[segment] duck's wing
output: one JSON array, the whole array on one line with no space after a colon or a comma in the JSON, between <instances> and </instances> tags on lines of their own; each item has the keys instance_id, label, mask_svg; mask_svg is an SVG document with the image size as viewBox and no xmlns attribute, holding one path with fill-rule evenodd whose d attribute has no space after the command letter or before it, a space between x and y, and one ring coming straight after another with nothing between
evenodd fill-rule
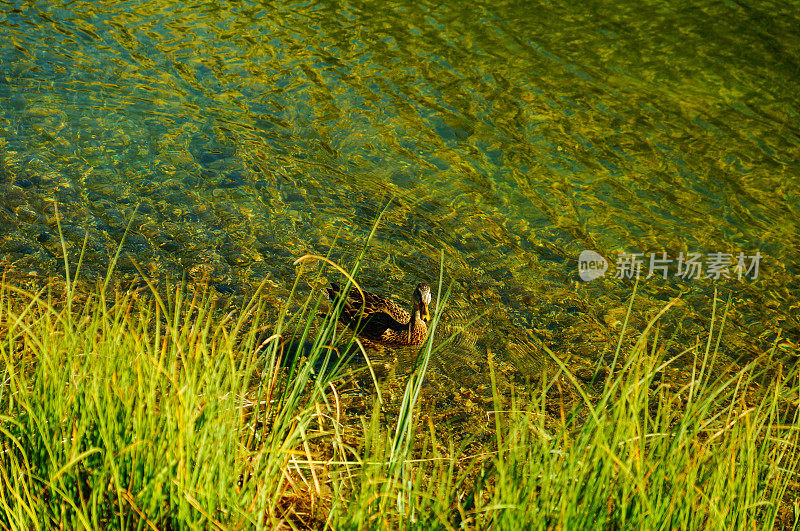
<instances>
[{"instance_id":1,"label":"duck's wing","mask_svg":"<svg viewBox=\"0 0 800 531\"><path fill-rule=\"evenodd\" d=\"M349 292L344 304L340 318L343 322L356 324L359 319L366 328L371 330L379 328L386 329L399 329L407 327L411 317L409 312L392 301L368 292L364 292L364 298L357 289L353 288ZM329 298L334 302L340 296L341 288L336 282L326 289Z\"/></svg>"}]
</instances>

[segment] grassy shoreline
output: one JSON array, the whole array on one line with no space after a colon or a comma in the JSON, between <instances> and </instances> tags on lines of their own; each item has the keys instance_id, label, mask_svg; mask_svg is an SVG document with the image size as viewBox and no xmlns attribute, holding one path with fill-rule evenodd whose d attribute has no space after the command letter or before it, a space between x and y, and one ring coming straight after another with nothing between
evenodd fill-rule
<instances>
[{"instance_id":1,"label":"grassy shoreline","mask_svg":"<svg viewBox=\"0 0 800 531\"><path fill-rule=\"evenodd\" d=\"M337 356L333 345L355 346L335 325L335 312L322 319L319 296L311 294L294 313L271 314L258 293L237 312L218 316L207 292L187 293L179 287L164 298L119 292L109 296L104 286L78 300L73 288L60 303L51 291L27 292L5 282L0 288L0 529L92 528L124 529L325 527L340 528L682 528L793 528L800 522L798 487L800 382L797 367L784 367L771 351L730 373L711 370L724 315L714 323L706 344L690 346L684 354L695 357L697 369L689 385L677 390L664 380L657 327L647 326L630 352L617 351L619 369L610 374L598 399L589 396L566 365L523 398L504 396L493 377L492 438L465 446L431 421L419 399L427 364L438 346L427 342L389 419L380 395L361 396L359 409L345 391L355 369L364 377L364 367ZM565 407L554 390L569 385L581 398L578 407ZM291 345L304 345L293 357Z\"/></svg>"}]
</instances>

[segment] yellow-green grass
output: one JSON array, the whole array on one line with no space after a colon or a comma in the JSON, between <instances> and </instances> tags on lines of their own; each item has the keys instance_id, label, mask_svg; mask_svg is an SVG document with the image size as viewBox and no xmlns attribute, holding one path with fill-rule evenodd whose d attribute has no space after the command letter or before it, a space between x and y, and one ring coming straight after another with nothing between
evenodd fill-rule
<instances>
[{"instance_id":1,"label":"yellow-green grass","mask_svg":"<svg viewBox=\"0 0 800 531\"><path fill-rule=\"evenodd\" d=\"M671 360L660 359L657 336L649 326L629 352L618 352L618 364L599 400L584 395L583 416L547 422L548 386L582 386L566 367L508 406L496 390L493 440L468 455L442 432L414 420L427 362L438 346L427 342L407 386L398 417L387 422L374 409L355 424L345 417L336 391L346 372L360 367L344 364L331 346L348 342L330 316L322 319L316 291L292 314L270 312L258 294L239 311L218 316L206 294L177 288L168 297L96 290L70 304L46 290L31 294L5 282L0 291L0 527L8 529L91 528L119 529L333 527L548 529L552 528L765 529L798 525L799 384L797 368L783 366L770 352L735 371L710 372L717 334L682 354L696 357L696 377L683 389L670 389L657 379ZM440 286L438 312L447 306ZM305 346L297 356L289 344Z\"/></svg>"},{"instance_id":2,"label":"yellow-green grass","mask_svg":"<svg viewBox=\"0 0 800 531\"><path fill-rule=\"evenodd\" d=\"M325 257L303 257L288 301L275 312L260 291L241 307L217 311L208 291L180 286L132 292L111 289L108 279L91 289L77 289L74 277L32 293L7 280L0 284L0 529L256 529L260 528L581 529L763 529L796 527L800 521L798 477L800 384L797 367L784 365L773 350L740 367L718 370L717 352L726 314L712 318L706 339L679 354L694 361L690 381L677 390L660 379L675 358L664 360L655 318L629 350L619 347L600 398L592 398L554 354L549 357L557 370L530 389L528 395L509 398L494 384L493 437L487 442L461 445L446 431L420 421L420 395L429 362L441 347L431 330L392 419L381 415L381 393L374 393L373 405L355 413L344 406L341 391L354 371L367 371L341 353L362 350L358 342L335 325L339 306L324 312L319 289L301 298L297 286L318 286L323 272L343 275L349 285L363 256L348 273L331 263L328 270L307 264L328 262ZM552 417L553 388L570 386L584 403ZM443 289L440 271L432 329L446 309L449 292Z\"/></svg>"}]
</instances>

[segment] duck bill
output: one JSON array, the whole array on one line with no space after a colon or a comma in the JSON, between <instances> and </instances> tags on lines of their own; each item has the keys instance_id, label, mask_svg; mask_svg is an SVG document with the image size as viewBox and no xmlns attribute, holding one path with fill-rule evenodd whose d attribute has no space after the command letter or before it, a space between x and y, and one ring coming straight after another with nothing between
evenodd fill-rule
<instances>
[{"instance_id":1,"label":"duck bill","mask_svg":"<svg viewBox=\"0 0 800 531\"><path fill-rule=\"evenodd\" d=\"M428 322L432 319L431 318L429 311L429 307L428 305L423 303L421 306L420 311L420 317L424 322Z\"/></svg>"}]
</instances>

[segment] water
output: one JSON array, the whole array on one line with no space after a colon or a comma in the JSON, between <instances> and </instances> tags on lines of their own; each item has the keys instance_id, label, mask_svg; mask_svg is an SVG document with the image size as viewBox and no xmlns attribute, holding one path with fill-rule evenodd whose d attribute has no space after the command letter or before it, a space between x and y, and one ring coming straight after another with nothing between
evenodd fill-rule
<instances>
[{"instance_id":1,"label":"water","mask_svg":"<svg viewBox=\"0 0 800 531\"><path fill-rule=\"evenodd\" d=\"M281 305L295 273L293 260L307 252L327 254L349 266L382 208L388 205L359 279L365 288L407 299L416 281L437 281L441 255L454 292L447 314L447 332L463 331L454 345L437 356L433 376L461 388L486 390L489 352L502 367L501 379L523 383L551 364L542 344L573 367L606 365L620 331L634 281L613 278L613 262L621 252L762 253L758 279L642 279L632 316L637 329L679 293L684 301L664 317L671 353L705 340L716 288L722 305L729 295L733 306L720 349L728 360L746 359L773 345L791 357L800 342L800 261L797 256L800 209L798 102L800 39L797 11L782 3L576 3L487 2L452 8L431 2L286 2L262 3L78 2L0 2L0 261L24 275L46 276L62 268L55 218L56 202L73 261L88 233L86 275L102 274L137 207L119 265L121 274L135 274L137 265L148 275L209 279L220 295L233 301L266 278L268 298ZM612 262L611 272L585 283L578 276L578 254L593 249Z\"/></svg>"}]
</instances>

